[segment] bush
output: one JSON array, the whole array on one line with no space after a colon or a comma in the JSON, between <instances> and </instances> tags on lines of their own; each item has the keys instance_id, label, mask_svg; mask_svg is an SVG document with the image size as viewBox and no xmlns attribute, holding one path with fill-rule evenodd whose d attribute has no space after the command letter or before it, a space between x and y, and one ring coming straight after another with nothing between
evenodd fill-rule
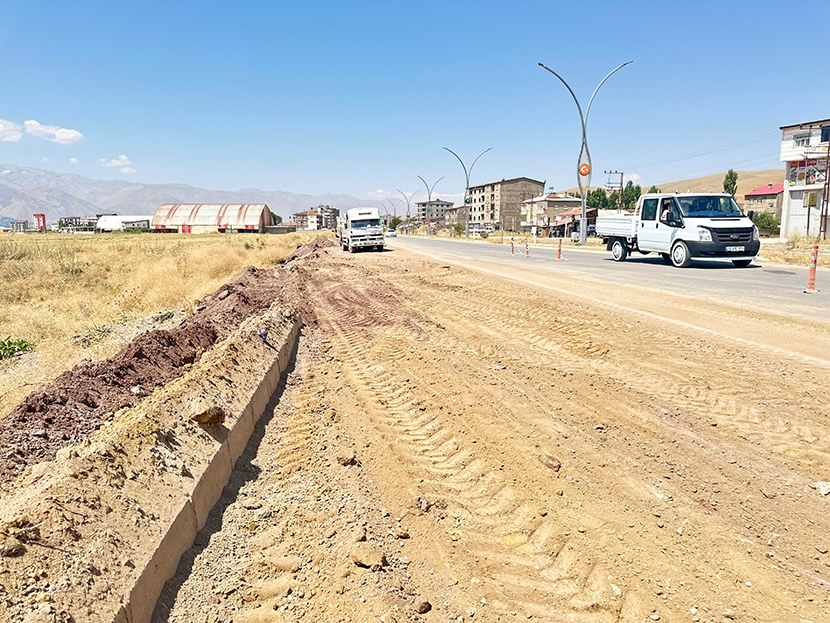
<instances>
[{"instance_id":1,"label":"bush","mask_svg":"<svg viewBox=\"0 0 830 623\"><path fill-rule=\"evenodd\" d=\"M13 339L9 337L5 339L0 339L0 359L11 357L20 353L32 350L32 346L25 340L21 339Z\"/></svg>"},{"instance_id":2,"label":"bush","mask_svg":"<svg viewBox=\"0 0 830 623\"><path fill-rule=\"evenodd\" d=\"M484 231L483 230L480 234L480 238L483 239L487 239L489 235L488 232Z\"/></svg>"},{"instance_id":3,"label":"bush","mask_svg":"<svg viewBox=\"0 0 830 623\"><path fill-rule=\"evenodd\" d=\"M780 230L780 221L776 219L773 213L767 212L762 212L754 215L754 222L759 230L776 231Z\"/></svg>"},{"instance_id":4,"label":"bush","mask_svg":"<svg viewBox=\"0 0 830 623\"><path fill-rule=\"evenodd\" d=\"M460 224L454 224L452 229L452 233L455 237L459 237L464 233L465 227L464 225Z\"/></svg>"}]
</instances>

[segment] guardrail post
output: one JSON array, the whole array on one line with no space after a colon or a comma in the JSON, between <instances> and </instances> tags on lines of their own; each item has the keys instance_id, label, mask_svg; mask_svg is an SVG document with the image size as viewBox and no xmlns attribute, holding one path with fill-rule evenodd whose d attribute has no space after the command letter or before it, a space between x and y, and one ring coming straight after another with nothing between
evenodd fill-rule
<instances>
[{"instance_id":1,"label":"guardrail post","mask_svg":"<svg viewBox=\"0 0 830 623\"><path fill-rule=\"evenodd\" d=\"M817 261L819 245L813 245L811 254L808 281L808 285L804 293L813 294L818 292L815 287L815 282Z\"/></svg>"},{"instance_id":2,"label":"guardrail post","mask_svg":"<svg viewBox=\"0 0 830 623\"><path fill-rule=\"evenodd\" d=\"M514 255L514 240L512 236L510 240L511 251L511 255Z\"/></svg>"},{"instance_id":3,"label":"guardrail post","mask_svg":"<svg viewBox=\"0 0 830 623\"><path fill-rule=\"evenodd\" d=\"M561 260L563 238L561 237L560 237L558 243L557 258L555 259L560 260Z\"/></svg>"}]
</instances>

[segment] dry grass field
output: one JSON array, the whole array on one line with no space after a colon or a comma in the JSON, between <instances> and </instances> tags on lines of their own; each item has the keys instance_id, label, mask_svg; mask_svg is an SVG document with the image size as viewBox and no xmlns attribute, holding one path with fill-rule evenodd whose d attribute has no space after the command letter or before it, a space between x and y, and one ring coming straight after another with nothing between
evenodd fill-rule
<instances>
[{"instance_id":1,"label":"dry grass field","mask_svg":"<svg viewBox=\"0 0 830 623\"><path fill-rule=\"evenodd\" d=\"M192 236L141 234L56 235L0 235L0 338L24 339L34 347L34 352L0 361L0 417L5 416L25 395L83 359L102 359L113 355L141 328L161 328L165 319L173 322L192 311L193 302L217 288L245 266L271 267L300 244L316 237L317 232L283 235L196 235ZM165 311L150 324L140 319Z\"/></svg>"}]
</instances>

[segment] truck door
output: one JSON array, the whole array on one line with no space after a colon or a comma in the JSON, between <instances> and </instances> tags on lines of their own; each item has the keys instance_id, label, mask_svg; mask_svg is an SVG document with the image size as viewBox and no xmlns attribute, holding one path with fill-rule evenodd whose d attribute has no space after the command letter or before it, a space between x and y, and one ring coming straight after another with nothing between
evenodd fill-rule
<instances>
[{"instance_id":1,"label":"truck door","mask_svg":"<svg viewBox=\"0 0 830 623\"><path fill-rule=\"evenodd\" d=\"M649 198L643 200L640 216L639 226L637 232L637 243L640 250L645 251L656 251L657 237L657 224L658 198Z\"/></svg>"},{"instance_id":2,"label":"truck door","mask_svg":"<svg viewBox=\"0 0 830 623\"><path fill-rule=\"evenodd\" d=\"M670 197L666 197L659 200L658 211L659 215L655 225L654 242L655 250L665 254L670 252L672 243L677 235L678 229L682 224L679 209L675 200Z\"/></svg>"}]
</instances>

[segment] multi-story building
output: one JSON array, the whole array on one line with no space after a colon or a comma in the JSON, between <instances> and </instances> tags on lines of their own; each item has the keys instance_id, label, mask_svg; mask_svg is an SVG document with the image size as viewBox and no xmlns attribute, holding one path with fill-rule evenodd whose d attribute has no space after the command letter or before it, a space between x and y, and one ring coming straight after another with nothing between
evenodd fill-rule
<instances>
[{"instance_id":1,"label":"multi-story building","mask_svg":"<svg viewBox=\"0 0 830 623\"><path fill-rule=\"evenodd\" d=\"M577 197L572 197L562 193L552 192L524 200L521 206L521 213L522 219L521 223L522 231L530 233L533 227L537 227L536 234L541 235L548 235L551 226L555 222L555 218L561 214L577 207L581 207L581 199Z\"/></svg>"},{"instance_id":2,"label":"multi-story building","mask_svg":"<svg viewBox=\"0 0 830 623\"><path fill-rule=\"evenodd\" d=\"M28 220L18 220L16 221L12 221L10 225L11 231L15 233L21 233L25 232L29 229L29 225Z\"/></svg>"},{"instance_id":3,"label":"multi-story building","mask_svg":"<svg viewBox=\"0 0 830 623\"><path fill-rule=\"evenodd\" d=\"M297 230L320 230L322 221L320 213L310 210L294 214Z\"/></svg>"},{"instance_id":4,"label":"multi-story building","mask_svg":"<svg viewBox=\"0 0 830 623\"><path fill-rule=\"evenodd\" d=\"M336 220L339 215L340 217L340 210L327 205L321 205L314 209L320 216L320 229L336 229Z\"/></svg>"},{"instance_id":5,"label":"multi-story building","mask_svg":"<svg viewBox=\"0 0 830 623\"><path fill-rule=\"evenodd\" d=\"M523 201L542 194L545 186L544 182L525 177L519 177L481 185L470 188L470 222L478 227L489 225L496 229L507 229L514 230L521 225L521 206Z\"/></svg>"},{"instance_id":6,"label":"multi-story building","mask_svg":"<svg viewBox=\"0 0 830 623\"><path fill-rule=\"evenodd\" d=\"M458 224L465 225L466 221L467 210L465 206L461 205L445 209L444 215L447 227L451 227Z\"/></svg>"},{"instance_id":7,"label":"multi-story building","mask_svg":"<svg viewBox=\"0 0 830 623\"><path fill-rule=\"evenodd\" d=\"M784 188L784 184L770 184L753 190L745 194L744 205L745 210L757 212L769 212L774 213L775 217L780 220L782 211Z\"/></svg>"},{"instance_id":8,"label":"multi-story building","mask_svg":"<svg viewBox=\"0 0 830 623\"><path fill-rule=\"evenodd\" d=\"M453 208L453 203L436 199L435 199L430 202L426 201L416 203L416 219L422 221L439 217L443 217L447 209Z\"/></svg>"},{"instance_id":9,"label":"multi-story building","mask_svg":"<svg viewBox=\"0 0 830 623\"><path fill-rule=\"evenodd\" d=\"M827 212L828 188L828 163L830 140L830 119L822 120L781 127L782 137L780 159L786 166L781 216L781 236L789 236L795 234L817 235L821 233L827 233L830 226Z\"/></svg>"}]
</instances>

